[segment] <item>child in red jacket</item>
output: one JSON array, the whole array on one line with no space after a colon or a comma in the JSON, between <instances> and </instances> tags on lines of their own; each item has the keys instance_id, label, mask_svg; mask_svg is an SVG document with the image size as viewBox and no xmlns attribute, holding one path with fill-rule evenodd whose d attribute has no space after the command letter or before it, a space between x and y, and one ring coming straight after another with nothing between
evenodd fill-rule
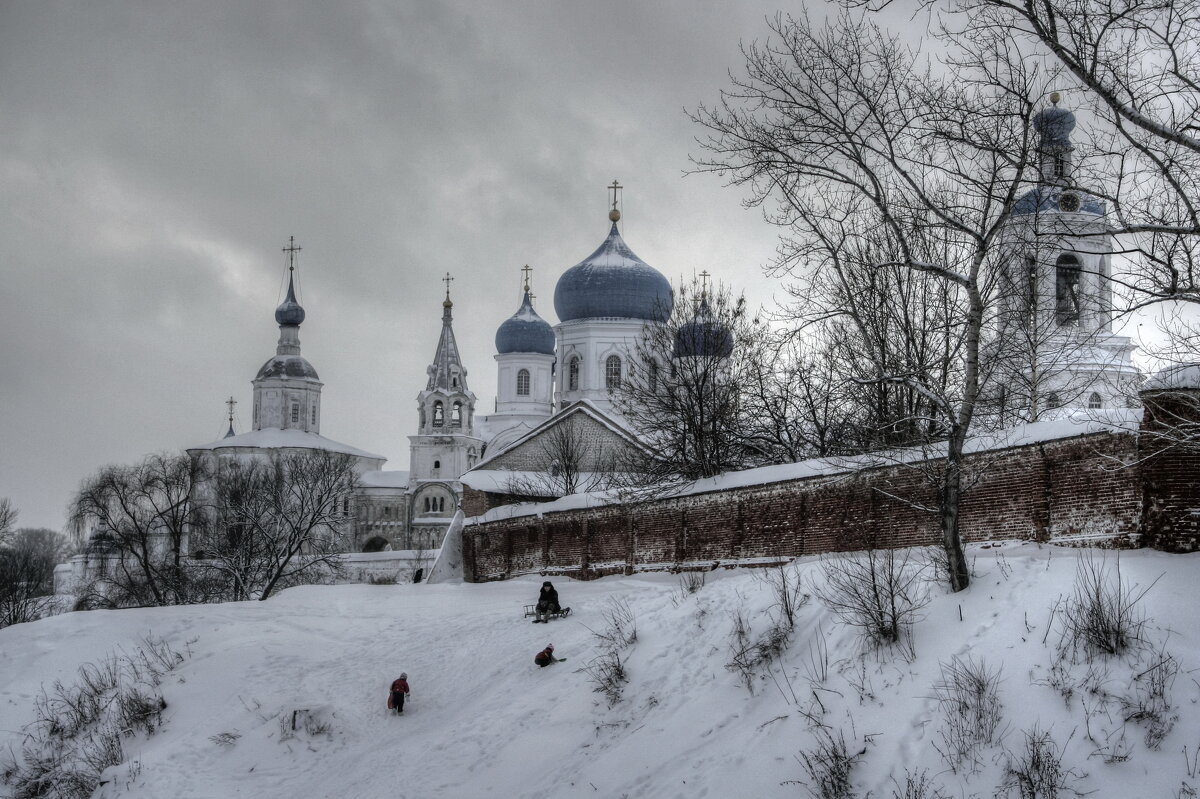
<instances>
[{"instance_id":1,"label":"child in red jacket","mask_svg":"<svg viewBox=\"0 0 1200 799\"><path fill-rule=\"evenodd\" d=\"M391 686L387 705L389 709L395 709L397 714L403 713L403 707L406 695L410 693L410 689L407 680L407 673L401 673L400 677L393 682Z\"/></svg>"}]
</instances>

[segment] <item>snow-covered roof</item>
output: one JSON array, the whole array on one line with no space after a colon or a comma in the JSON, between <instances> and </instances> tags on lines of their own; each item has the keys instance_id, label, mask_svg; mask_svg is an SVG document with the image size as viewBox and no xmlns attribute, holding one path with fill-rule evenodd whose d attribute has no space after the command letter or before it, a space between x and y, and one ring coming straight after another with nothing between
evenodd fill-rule
<instances>
[{"instance_id":1,"label":"snow-covered roof","mask_svg":"<svg viewBox=\"0 0 1200 799\"><path fill-rule=\"evenodd\" d=\"M347 454L358 457L386 461L385 457L352 447L316 434L294 429L266 428L220 439L210 443L188 448L189 451L235 448L280 449L286 448L307 449L316 449Z\"/></svg>"},{"instance_id":2,"label":"snow-covered roof","mask_svg":"<svg viewBox=\"0 0 1200 799\"><path fill-rule=\"evenodd\" d=\"M610 412L605 412L589 400L583 398L573 403L558 413L551 416L527 432L501 448L489 447L487 454L474 468L476 471L495 459L537 436L547 429L562 422L571 415L577 413L584 413L614 433L628 441L632 446L641 447L641 443L633 436L621 417Z\"/></svg>"},{"instance_id":3,"label":"snow-covered roof","mask_svg":"<svg viewBox=\"0 0 1200 799\"><path fill-rule=\"evenodd\" d=\"M362 485L367 488L407 488L409 481L409 472L394 470L375 470L364 472L359 478Z\"/></svg>"},{"instance_id":4,"label":"snow-covered roof","mask_svg":"<svg viewBox=\"0 0 1200 799\"><path fill-rule=\"evenodd\" d=\"M1181 364L1163 369L1152 376L1143 384L1141 391L1147 391L1200 389L1200 364Z\"/></svg>"},{"instance_id":5,"label":"snow-covered roof","mask_svg":"<svg viewBox=\"0 0 1200 799\"><path fill-rule=\"evenodd\" d=\"M532 487L554 484L554 478L547 478L546 472L497 469L495 470L477 470L469 471L460 478L460 482L474 489L490 493L508 493L514 484L524 487ZM581 472L574 476L580 485L599 484L617 476L608 472Z\"/></svg>"},{"instance_id":6,"label":"snow-covered roof","mask_svg":"<svg viewBox=\"0 0 1200 799\"><path fill-rule=\"evenodd\" d=\"M945 443L922 447L907 448L852 456L812 459L795 463L774 465L727 473L673 487L660 495L666 497L677 497L826 476L830 476L903 463L915 463L944 456ZM1065 439L1101 432L1135 433L1141 420L1141 411L1136 409L1107 409L1103 410L1077 410L1057 419L1026 424L972 437L965 446L967 453L1003 450L1042 442ZM625 491L613 490L571 495L546 503L521 503L494 508L482 515L467 520L468 525L501 519L617 504L626 500ZM468 472L462 479L467 484Z\"/></svg>"}]
</instances>

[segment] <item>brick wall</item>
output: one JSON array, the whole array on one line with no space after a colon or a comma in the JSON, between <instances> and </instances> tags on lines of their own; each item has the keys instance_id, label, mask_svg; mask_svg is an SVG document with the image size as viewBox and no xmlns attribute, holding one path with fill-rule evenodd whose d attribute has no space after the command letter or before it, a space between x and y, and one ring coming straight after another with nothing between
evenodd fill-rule
<instances>
[{"instance_id":1,"label":"brick wall","mask_svg":"<svg viewBox=\"0 0 1200 799\"><path fill-rule=\"evenodd\" d=\"M530 572L563 573L585 578L615 572L695 566L731 561L752 562L834 551L937 544L940 540L939 517L915 506L936 504L933 488L920 464L890 466L628 504L530 514L467 525L463 530L464 564L468 580L493 580ZM1139 462L1138 434L1103 432L970 455L960 525L964 541L1007 539L1137 541L1143 530L1143 507L1152 506L1160 519L1152 544L1160 547L1179 525L1165 531L1163 520L1176 517L1181 506L1200 507L1195 481L1171 481L1160 475L1188 465L1165 458L1155 462L1157 485L1147 489ZM468 490L463 502L468 514L479 514L503 498ZM1162 485L1174 493L1164 500Z\"/></svg>"}]
</instances>

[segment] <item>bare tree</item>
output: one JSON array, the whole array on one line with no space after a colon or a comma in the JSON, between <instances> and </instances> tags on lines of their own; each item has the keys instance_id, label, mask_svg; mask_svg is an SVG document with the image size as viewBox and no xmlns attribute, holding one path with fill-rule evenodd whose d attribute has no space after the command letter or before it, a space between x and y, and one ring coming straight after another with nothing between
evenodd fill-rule
<instances>
[{"instance_id":1,"label":"bare tree","mask_svg":"<svg viewBox=\"0 0 1200 799\"><path fill-rule=\"evenodd\" d=\"M6 544L9 538L13 533L18 512L13 506L9 498L0 498L0 545Z\"/></svg>"},{"instance_id":2,"label":"bare tree","mask_svg":"<svg viewBox=\"0 0 1200 799\"><path fill-rule=\"evenodd\" d=\"M708 131L698 168L723 174L749 191L748 204L773 208L768 218L786 228L790 237L780 269L804 268L872 280L897 268L929 276L942 285L935 296L944 297L945 330L952 346L943 349L945 367L925 373L902 371L875 357L883 371L859 375L864 384L899 386L921 402L912 420L946 439L935 495L953 590L965 589L970 579L959 532L959 507L964 486L963 453L986 379L980 347L995 322L995 279L1004 261L1004 229L1020 191L1027 185L1034 152L1030 125L1035 99L1045 95L1045 77L1033 68L1007 63L995 50L996 38L959 42L937 75L912 51L875 26L847 14L822 26L791 17L776 17L769 42L744 47L747 69L716 107L700 107L693 118Z\"/></svg>"},{"instance_id":3,"label":"bare tree","mask_svg":"<svg viewBox=\"0 0 1200 799\"><path fill-rule=\"evenodd\" d=\"M170 605L193 601L186 565L188 535L203 529L206 519L203 509L192 499L196 489L206 478L203 468L186 455L155 454L134 465L105 467L83 483L71 505L71 524L77 538L83 540L95 530L102 533L112 553L109 565L99 579L94 596L117 606Z\"/></svg>"},{"instance_id":4,"label":"bare tree","mask_svg":"<svg viewBox=\"0 0 1200 799\"><path fill-rule=\"evenodd\" d=\"M340 554L348 550L351 532L350 504L359 484L351 456L323 450L307 450L272 456L269 460L251 459L224 464L216 476L216 501L212 521L193 545L205 554L196 566L214 572L227 582L232 599L268 599L276 590L296 584L319 581L341 569Z\"/></svg>"},{"instance_id":5,"label":"bare tree","mask_svg":"<svg viewBox=\"0 0 1200 799\"><path fill-rule=\"evenodd\" d=\"M0 546L0 627L36 620L49 613L54 592L54 568L69 554L69 544L63 536L52 530L41 528L25 528L14 531L8 543Z\"/></svg>"},{"instance_id":6,"label":"bare tree","mask_svg":"<svg viewBox=\"0 0 1200 799\"><path fill-rule=\"evenodd\" d=\"M541 462L547 464L547 468L534 472L521 472L508 479L506 490L514 498L546 499L605 489L611 485L618 460L608 453L602 443L589 442L582 425L574 417L567 417L541 434L537 440L541 450Z\"/></svg>"},{"instance_id":7,"label":"bare tree","mask_svg":"<svg viewBox=\"0 0 1200 799\"><path fill-rule=\"evenodd\" d=\"M734 297L726 287L707 290L694 284L679 288L673 310L664 321L647 323L636 345L629 374L610 392L618 412L626 419L647 451L634 454L638 461L624 469L650 485L707 477L753 464L762 458L745 437L743 390L751 384L750 375L758 361L751 354L754 345L766 337L765 325L751 314L743 296Z\"/></svg>"}]
</instances>

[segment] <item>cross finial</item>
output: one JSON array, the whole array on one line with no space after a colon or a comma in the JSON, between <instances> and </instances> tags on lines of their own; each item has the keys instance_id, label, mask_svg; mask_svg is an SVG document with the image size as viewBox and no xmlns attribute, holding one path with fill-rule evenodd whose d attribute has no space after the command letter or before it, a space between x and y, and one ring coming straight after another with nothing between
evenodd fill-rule
<instances>
[{"instance_id":1,"label":"cross finial","mask_svg":"<svg viewBox=\"0 0 1200 799\"><path fill-rule=\"evenodd\" d=\"M231 396L225 403L228 407L228 419L231 426L232 426L234 411L234 407L238 402Z\"/></svg>"},{"instance_id":2,"label":"cross finial","mask_svg":"<svg viewBox=\"0 0 1200 799\"><path fill-rule=\"evenodd\" d=\"M521 270L524 276L524 290L527 294L530 290L530 281L532 270L530 266L527 263Z\"/></svg>"},{"instance_id":3,"label":"cross finial","mask_svg":"<svg viewBox=\"0 0 1200 799\"><path fill-rule=\"evenodd\" d=\"M446 272L445 276L442 280L446 286L446 298L448 301L450 294L450 283L454 281L455 278L452 277L449 272Z\"/></svg>"},{"instance_id":4,"label":"cross finial","mask_svg":"<svg viewBox=\"0 0 1200 799\"><path fill-rule=\"evenodd\" d=\"M294 240L294 236L289 236L289 247L283 248L283 252L288 253L289 271L294 271L295 256L302 248L295 245Z\"/></svg>"},{"instance_id":5,"label":"cross finial","mask_svg":"<svg viewBox=\"0 0 1200 799\"><path fill-rule=\"evenodd\" d=\"M700 273L700 275L702 282L702 297L706 297L707 293L708 281L711 275L706 269Z\"/></svg>"},{"instance_id":6,"label":"cross finial","mask_svg":"<svg viewBox=\"0 0 1200 799\"><path fill-rule=\"evenodd\" d=\"M616 211L618 202L618 191L623 188L615 178L609 188L613 192L612 201L612 209Z\"/></svg>"}]
</instances>

